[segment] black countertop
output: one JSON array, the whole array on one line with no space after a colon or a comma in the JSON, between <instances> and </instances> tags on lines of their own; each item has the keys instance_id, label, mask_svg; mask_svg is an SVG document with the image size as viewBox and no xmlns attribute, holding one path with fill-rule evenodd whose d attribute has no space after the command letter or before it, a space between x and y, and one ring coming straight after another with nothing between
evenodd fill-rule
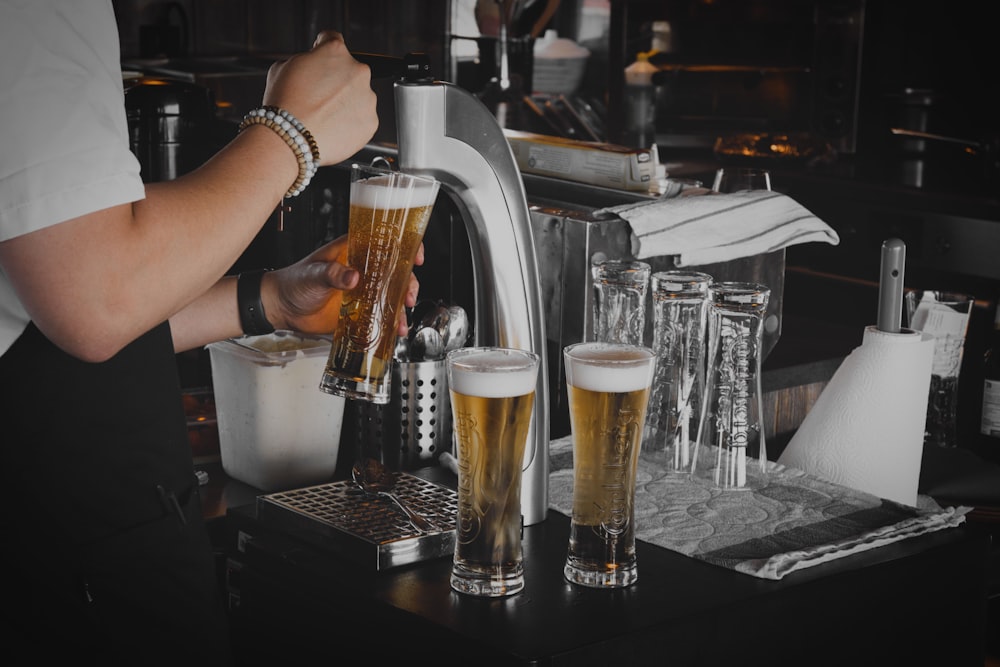
<instances>
[{"instance_id":1,"label":"black countertop","mask_svg":"<svg viewBox=\"0 0 1000 667\"><path fill-rule=\"evenodd\" d=\"M315 547L291 534L262 531L249 514L230 513L244 537L234 593L239 601L233 618L241 664L285 664L337 655L363 644L383 663L419 659L438 664L525 665L634 665L661 661L683 665L920 664L983 665L986 632L984 580L988 546L984 537L962 527L911 539L790 574L781 581L763 580L705 564L644 542L637 543L639 582L626 589L600 590L577 587L561 578L570 520L552 510L545 522L524 528L525 590L507 599L478 599L456 593L449 587L450 559L442 558L375 573ZM914 625L946 616L948 626L913 635Z\"/></svg>"},{"instance_id":2,"label":"black countertop","mask_svg":"<svg viewBox=\"0 0 1000 667\"><path fill-rule=\"evenodd\" d=\"M570 520L556 511L524 532L526 591L507 599L483 600L454 593L449 587L450 559L440 558L377 572L326 549L312 536L257 520L255 503L259 490L227 477L217 464L211 464L204 500L215 499L213 529L227 560L227 576L239 664L286 664L338 654L343 647L355 647L362 637L386 637L373 645L383 665L395 660L427 659L436 664L645 664L655 658L682 665L755 664L925 664L982 665L986 649L996 655L998 639L988 624L995 622L1000 565L994 541L998 519L995 508L978 508L966 525L906 540L795 572L776 582L709 565L638 540L640 581L630 588L610 591L585 589L568 584L561 576ZM924 456L940 473L921 480L921 486L940 484L944 497L956 479L976 469L952 458L953 469L939 467L933 452ZM454 488L453 474L434 466L413 473ZM913 637L914 623L933 623L934 618L947 618L947 628Z\"/></svg>"}]
</instances>

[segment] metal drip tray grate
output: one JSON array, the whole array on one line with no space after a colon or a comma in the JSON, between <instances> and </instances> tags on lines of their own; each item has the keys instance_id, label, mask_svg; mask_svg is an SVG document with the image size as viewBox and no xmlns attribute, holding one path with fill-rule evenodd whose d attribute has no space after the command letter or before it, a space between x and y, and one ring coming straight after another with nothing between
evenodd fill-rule
<instances>
[{"instance_id":1,"label":"metal drip tray grate","mask_svg":"<svg viewBox=\"0 0 1000 667\"><path fill-rule=\"evenodd\" d=\"M257 496L257 513L260 521L295 534L317 544L380 570L439 557L452 555L455 543L455 525L457 513L457 495L455 491L401 471L394 492L403 502L438 526L439 530L426 533L416 530L389 498L367 495L350 480Z\"/></svg>"}]
</instances>

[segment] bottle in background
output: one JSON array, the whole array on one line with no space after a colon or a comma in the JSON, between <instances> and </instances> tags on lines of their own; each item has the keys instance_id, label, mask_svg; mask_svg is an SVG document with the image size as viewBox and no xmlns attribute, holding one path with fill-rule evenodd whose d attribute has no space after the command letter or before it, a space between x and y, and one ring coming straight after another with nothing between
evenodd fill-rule
<instances>
[{"instance_id":1,"label":"bottle in background","mask_svg":"<svg viewBox=\"0 0 1000 667\"><path fill-rule=\"evenodd\" d=\"M655 143L656 93L652 78L658 68L649 61L649 53L644 52L637 54L637 60L625 68L625 119L624 144L637 148L648 148Z\"/></svg>"},{"instance_id":2,"label":"bottle in background","mask_svg":"<svg viewBox=\"0 0 1000 667\"><path fill-rule=\"evenodd\" d=\"M982 405L982 413L980 430L982 434L996 438L1000 438L1000 302L996 308L993 331L987 344L984 356L983 373L984 379Z\"/></svg>"},{"instance_id":3,"label":"bottle in background","mask_svg":"<svg viewBox=\"0 0 1000 667\"><path fill-rule=\"evenodd\" d=\"M669 53L673 52L673 36L671 22L662 20L653 22L652 29L651 53Z\"/></svg>"}]
</instances>

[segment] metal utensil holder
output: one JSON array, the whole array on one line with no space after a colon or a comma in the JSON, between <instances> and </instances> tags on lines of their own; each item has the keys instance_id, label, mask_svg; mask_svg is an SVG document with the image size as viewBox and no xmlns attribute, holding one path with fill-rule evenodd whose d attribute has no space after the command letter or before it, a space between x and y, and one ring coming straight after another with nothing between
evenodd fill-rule
<instances>
[{"instance_id":1,"label":"metal utensil holder","mask_svg":"<svg viewBox=\"0 0 1000 667\"><path fill-rule=\"evenodd\" d=\"M441 359L417 362L393 362L392 381L389 404L377 405L361 401L354 401L357 417L358 451L363 455L378 458L393 471L411 470L435 464L441 452L452 451L452 417L445 362Z\"/></svg>"}]
</instances>

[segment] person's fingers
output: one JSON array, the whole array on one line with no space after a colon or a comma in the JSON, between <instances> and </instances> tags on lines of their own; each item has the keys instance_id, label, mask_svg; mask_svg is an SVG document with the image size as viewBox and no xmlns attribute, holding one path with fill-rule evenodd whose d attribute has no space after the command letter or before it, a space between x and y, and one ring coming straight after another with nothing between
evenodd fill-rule
<instances>
[{"instance_id":1,"label":"person's fingers","mask_svg":"<svg viewBox=\"0 0 1000 667\"><path fill-rule=\"evenodd\" d=\"M406 306L411 308L415 307L419 291L419 282L415 275L411 274L405 299Z\"/></svg>"},{"instance_id":2,"label":"person's fingers","mask_svg":"<svg viewBox=\"0 0 1000 667\"><path fill-rule=\"evenodd\" d=\"M360 275L358 271L350 267L345 266L337 262L332 262L326 274L330 277L330 286L334 287L341 290L349 290L356 286L360 279Z\"/></svg>"}]
</instances>

